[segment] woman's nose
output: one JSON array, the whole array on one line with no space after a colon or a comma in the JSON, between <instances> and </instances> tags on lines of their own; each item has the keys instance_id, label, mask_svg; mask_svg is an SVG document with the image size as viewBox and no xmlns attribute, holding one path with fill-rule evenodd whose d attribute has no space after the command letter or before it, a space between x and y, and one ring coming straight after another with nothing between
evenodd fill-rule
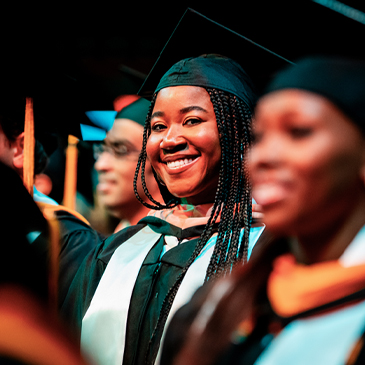
<instances>
[{"instance_id":1,"label":"woman's nose","mask_svg":"<svg viewBox=\"0 0 365 365\"><path fill-rule=\"evenodd\" d=\"M177 152L186 149L188 144L179 126L170 126L160 143L160 148L163 150L164 154Z\"/></svg>"},{"instance_id":2,"label":"woman's nose","mask_svg":"<svg viewBox=\"0 0 365 365\"><path fill-rule=\"evenodd\" d=\"M257 143L253 145L249 153L248 161L251 167L272 167L276 166L282 162L283 158L283 142L274 136L267 136Z\"/></svg>"}]
</instances>

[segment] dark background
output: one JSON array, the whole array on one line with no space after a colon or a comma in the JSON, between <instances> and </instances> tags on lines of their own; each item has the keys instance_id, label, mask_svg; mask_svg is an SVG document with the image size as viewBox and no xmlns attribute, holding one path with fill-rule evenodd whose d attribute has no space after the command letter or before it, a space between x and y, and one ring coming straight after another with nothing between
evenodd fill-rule
<instances>
[{"instance_id":1,"label":"dark background","mask_svg":"<svg viewBox=\"0 0 365 365\"><path fill-rule=\"evenodd\" d=\"M186 8L190 7L195 10L292 61L304 55L315 53L330 53L360 57L365 57L364 45L365 25L348 18L310 0L245 0L232 3L225 1L205 2L201 3L195 2L173 1L118 3L111 4L106 1L100 1L95 4L75 2L57 2L41 6L33 3L8 5L1 9L1 62L10 63L11 72L32 67L34 61L37 66L65 72L73 78L82 81L86 80L105 97L111 99L119 94L137 92L143 81L143 75L148 74L163 47ZM340 1L365 12L365 2L346 0ZM96 101L89 95L90 109ZM126 67L138 72L125 72ZM193 23L190 32L195 32ZM6 73L6 67L2 67L2 71Z\"/></svg>"},{"instance_id":2,"label":"dark background","mask_svg":"<svg viewBox=\"0 0 365 365\"><path fill-rule=\"evenodd\" d=\"M210 2L165 1L153 2L117 2L99 1L95 5L75 1L49 2L41 6L34 1L22 4L17 2L5 3L0 8L0 102L10 89L38 94L34 99L36 131L55 128L58 132L63 131L77 135L79 123L85 122L84 110L113 109L113 98L121 94L137 93L145 77L150 71L161 51L187 7L191 8L292 61L309 54L333 54L365 58L365 25L348 18L310 0L243 0L233 3L226 0ZM83 172L78 177L78 186L87 187L86 198L92 201L91 177ZM365 1L342 0L341 2L365 12ZM87 157L78 164L87 170L92 168L91 153L81 152ZM57 77L60 73L68 75L68 82L64 86ZM63 175L55 178L62 186L57 190L62 195L63 187ZM58 168L64 164L62 160L50 165ZM190 33L197 32L195 24L191 24ZM264 67L261 61L257 59L257 67Z\"/></svg>"}]
</instances>

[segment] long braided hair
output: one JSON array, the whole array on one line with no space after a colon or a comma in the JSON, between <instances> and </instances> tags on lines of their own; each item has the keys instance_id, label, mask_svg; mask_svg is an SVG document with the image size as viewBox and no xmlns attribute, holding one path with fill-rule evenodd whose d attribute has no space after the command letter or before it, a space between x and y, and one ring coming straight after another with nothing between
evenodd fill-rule
<instances>
[{"instance_id":1,"label":"long braided hair","mask_svg":"<svg viewBox=\"0 0 365 365\"><path fill-rule=\"evenodd\" d=\"M150 340L145 359L149 358L152 341L157 334L161 335L175 296L188 269L204 247L212 234L214 225L220 215L216 244L206 273L205 281L207 281L230 272L236 263L245 263L247 259L248 243L252 217L251 187L245 162L245 155L251 143L251 111L243 101L232 94L217 89L207 88L215 113L218 129L222 156L217 189L211 215L189 260L174 284L169 290L164 300L157 324ZM158 180L161 192L166 204L164 205L153 199L147 188L144 175L147 156L146 149L147 140L151 132L150 120L157 94L152 97L151 105L146 120L143 136L143 147L138 161L134 179L134 189L137 199L148 208L157 210L173 208L181 201L169 193L166 187L160 184ZM144 202L138 194L137 189L137 181L140 169L143 189L146 195L154 205ZM241 228L245 228L243 237L240 241ZM157 348L152 355L153 359L157 354Z\"/></svg>"}]
</instances>

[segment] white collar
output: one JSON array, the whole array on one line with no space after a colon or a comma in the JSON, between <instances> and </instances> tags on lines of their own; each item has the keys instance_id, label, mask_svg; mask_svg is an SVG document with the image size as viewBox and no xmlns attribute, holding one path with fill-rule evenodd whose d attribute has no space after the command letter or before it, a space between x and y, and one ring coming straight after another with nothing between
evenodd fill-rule
<instances>
[{"instance_id":1,"label":"white collar","mask_svg":"<svg viewBox=\"0 0 365 365\"><path fill-rule=\"evenodd\" d=\"M341 264L346 267L358 265L365 264L365 226L363 226L352 241L345 250L339 259Z\"/></svg>"}]
</instances>

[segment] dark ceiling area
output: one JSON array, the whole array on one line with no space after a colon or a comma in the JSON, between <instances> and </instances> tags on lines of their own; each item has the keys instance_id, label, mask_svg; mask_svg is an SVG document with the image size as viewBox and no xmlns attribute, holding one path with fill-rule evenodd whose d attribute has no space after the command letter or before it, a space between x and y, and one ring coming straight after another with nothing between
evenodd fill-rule
<instances>
[{"instance_id":1,"label":"dark ceiling area","mask_svg":"<svg viewBox=\"0 0 365 365\"><path fill-rule=\"evenodd\" d=\"M8 76L24 71L31 72L36 68L49 70L51 78L52 70L67 73L71 78L90 85L93 95L87 97L89 108L97 107L97 100L101 95L111 101L117 94L136 93L185 10L189 7L292 61L302 56L315 53L334 54L365 58L364 43L365 25L360 23L310 0L279 0L275 1L261 0L242 0L232 5L228 2L193 3L183 2L150 2L146 4L138 2L132 4L100 2L82 7L79 3L54 3L43 6L28 4L17 10L18 4L2 10L1 39L1 51L2 73ZM351 0L342 0L343 3L365 12L365 4L359 5ZM191 33L195 32L195 25L191 24ZM258 59L256 67L263 67ZM189 44L181 44L181 47L189 47Z\"/></svg>"}]
</instances>

